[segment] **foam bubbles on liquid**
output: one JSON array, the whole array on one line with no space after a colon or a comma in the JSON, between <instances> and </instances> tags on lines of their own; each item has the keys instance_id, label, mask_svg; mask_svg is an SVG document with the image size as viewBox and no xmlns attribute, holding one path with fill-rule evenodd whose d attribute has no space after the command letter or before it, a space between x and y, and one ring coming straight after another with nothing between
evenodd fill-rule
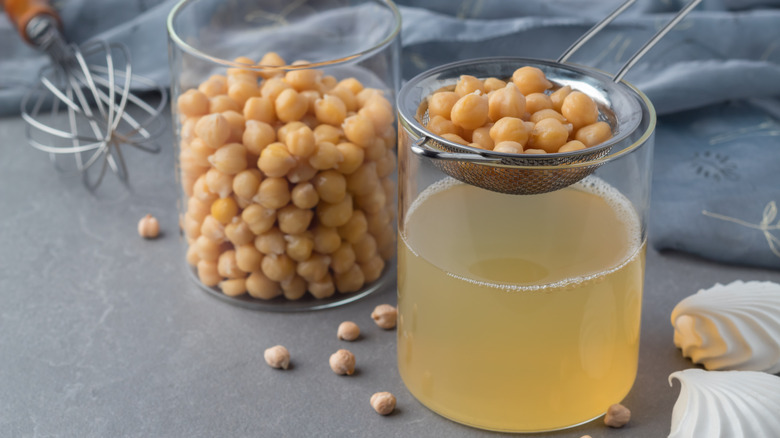
<instances>
[{"instance_id":1,"label":"foam bubbles on liquid","mask_svg":"<svg viewBox=\"0 0 780 438\"><path fill-rule=\"evenodd\" d=\"M628 239L628 245L624 261L618 265L606 270L593 274L569 278L552 283L533 285L521 285L480 281L449 272L445 272L449 276L479 286L495 288L507 291L526 292L545 292L555 289L566 289L581 286L587 283L603 281L608 275L618 271L627 265L635 261L640 255L642 244L641 224L639 217L630 200L624 196L621 192L600 178L590 175L582 180L570 186L569 189L578 190L595 195L604 200L614 212L618 220L624 224ZM451 177L446 177L428 186L413 202L408 209L404 224L404 231L417 209L433 195L457 186L466 184ZM416 257L421 257L409 243L403 232L399 234L405 245Z\"/></svg>"}]
</instances>

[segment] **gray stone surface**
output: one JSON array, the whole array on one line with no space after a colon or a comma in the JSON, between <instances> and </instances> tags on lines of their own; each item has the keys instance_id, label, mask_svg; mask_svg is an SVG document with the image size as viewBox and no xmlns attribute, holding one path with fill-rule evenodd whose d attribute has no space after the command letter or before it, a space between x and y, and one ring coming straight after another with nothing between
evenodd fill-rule
<instances>
[{"instance_id":1,"label":"gray stone surface","mask_svg":"<svg viewBox=\"0 0 780 438\"><path fill-rule=\"evenodd\" d=\"M124 188L112 174L94 195L85 190L77 176L58 174L45 155L26 146L20 118L0 119L0 391L0 436L156 437L271 436L440 437L495 436L438 417L414 400L401 383L395 364L395 332L381 330L369 319L370 310L379 303L395 303L394 283L360 301L333 310L284 314L253 311L229 305L204 293L191 283L186 273L176 219L176 194L170 136L163 138L164 150L158 156L127 150L132 184ZM738 279L780 281L780 272L720 265L677 254L660 254L649 249L644 306L640 366L635 387L624 402L634 413L628 429L610 431L598 420L574 429L544 435L551 437L614 437L659 437L668 434L672 407L680 386L669 387L666 378L671 372L692 366L673 345L669 314L677 301L701 288ZM362 340L347 345L357 356L358 372L352 377L338 377L328 369L328 355L346 345L335 338L336 326L343 320L357 321L364 333ZM271 370L262 359L263 349L276 343L288 346L295 365L288 371ZM392 391L399 399L396 413L385 418L374 414L367 401L375 391ZM164 234L157 240L147 241L136 236L136 221L148 212L159 218Z\"/></svg>"}]
</instances>

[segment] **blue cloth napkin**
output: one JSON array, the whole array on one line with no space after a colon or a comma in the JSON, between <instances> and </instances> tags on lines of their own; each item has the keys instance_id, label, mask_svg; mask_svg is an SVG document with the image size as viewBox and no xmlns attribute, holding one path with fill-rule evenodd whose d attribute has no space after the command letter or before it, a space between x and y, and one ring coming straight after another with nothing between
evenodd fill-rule
<instances>
[{"instance_id":1,"label":"blue cloth napkin","mask_svg":"<svg viewBox=\"0 0 780 438\"><path fill-rule=\"evenodd\" d=\"M650 232L650 239L655 248L680 250L728 263L780 268L780 112L780 0L705 0L625 76L650 97L660 115L657 131ZM599 19L621 4L621 0L588 1L580 0L399 0L404 22L402 34L404 80L434 66L463 59L492 56L515 56L554 59ZM165 20L175 0L71 0L61 5L67 38L78 43L94 38L122 42L130 47L134 71L163 83L168 81ZM570 61L614 72L686 2L679 0L641 0L576 53ZM31 73L47 63L46 58L23 44L6 20L0 22L0 115L16 114L23 85L30 83Z\"/></svg>"}]
</instances>

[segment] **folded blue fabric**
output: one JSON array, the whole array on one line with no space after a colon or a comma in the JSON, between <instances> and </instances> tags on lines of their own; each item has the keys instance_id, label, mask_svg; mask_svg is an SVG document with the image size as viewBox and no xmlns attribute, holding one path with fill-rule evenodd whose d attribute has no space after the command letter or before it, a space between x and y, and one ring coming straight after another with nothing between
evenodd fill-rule
<instances>
[{"instance_id":1,"label":"folded blue fabric","mask_svg":"<svg viewBox=\"0 0 780 438\"><path fill-rule=\"evenodd\" d=\"M706 0L668 35L625 78L649 95L660 116L657 130L650 237L654 247L681 250L723 262L780 268L780 155L780 0ZM403 73L405 79L443 63L489 56L513 56L554 59L599 19L622 2L618 0L587 2L580 0L462 0L399 0L403 18ZM168 81L165 20L175 0L74 0L63 3L62 13L67 37L77 43L96 37L129 45L135 72L164 83ZM686 2L679 0L648 0L635 5L575 54L570 61L614 72ZM0 22L0 100L0 114L16 114L21 91L19 84L30 83L30 73L46 63L46 58L22 44L6 20Z\"/></svg>"}]
</instances>

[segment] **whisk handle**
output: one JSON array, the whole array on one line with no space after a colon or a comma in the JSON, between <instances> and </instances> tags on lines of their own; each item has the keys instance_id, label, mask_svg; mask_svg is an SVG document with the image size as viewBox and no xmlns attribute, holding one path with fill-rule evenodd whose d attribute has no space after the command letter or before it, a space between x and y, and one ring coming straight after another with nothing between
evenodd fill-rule
<instances>
[{"instance_id":1,"label":"whisk handle","mask_svg":"<svg viewBox=\"0 0 780 438\"><path fill-rule=\"evenodd\" d=\"M27 24L34 18L41 15L46 15L50 16L61 26L60 16L47 0L0 0L9 19L16 28L22 38L28 43L33 44L27 31Z\"/></svg>"}]
</instances>

